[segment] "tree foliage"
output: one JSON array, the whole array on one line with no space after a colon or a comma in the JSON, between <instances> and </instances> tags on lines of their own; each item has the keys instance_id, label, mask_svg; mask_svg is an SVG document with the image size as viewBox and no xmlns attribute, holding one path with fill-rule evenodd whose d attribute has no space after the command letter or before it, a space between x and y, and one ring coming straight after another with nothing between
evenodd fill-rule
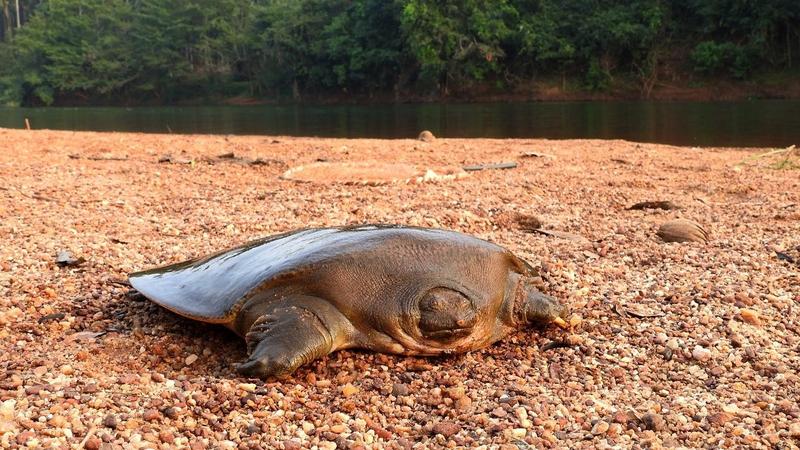
<instances>
[{"instance_id":1,"label":"tree foliage","mask_svg":"<svg viewBox=\"0 0 800 450\"><path fill-rule=\"evenodd\" d=\"M800 45L800 2L793 0L626 0L184 0L19 0L19 27L15 2L2 0L0 39L0 103L27 104L145 101L164 103L196 97L266 96L272 98L302 98L307 94L370 94L402 91L445 95L477 85L506 87L544 76L578 79L583 89L607 90L617 77L639 79L644 93L654 86L668 57L690 76L747 78L759 70L787 70L795 66Z\"/></svg>"}]
</instances>

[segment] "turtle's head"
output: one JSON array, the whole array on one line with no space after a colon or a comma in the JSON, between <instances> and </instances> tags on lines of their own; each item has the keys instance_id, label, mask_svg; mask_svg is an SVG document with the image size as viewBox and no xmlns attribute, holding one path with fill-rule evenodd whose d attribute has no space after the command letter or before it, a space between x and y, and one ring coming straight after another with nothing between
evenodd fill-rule
<instances>
[{"instance_id":1,"label":"turtle's head","mask_svg":"<svg viewBox=\"0 0 800 450\"><path fill-rule=\"evenodd\" d=\"M538 289L531 281L523 279L518 286L518 291L515 296L515 304L513 308L513 322L520 325L535 324L544 324L556 321L563 321L567 317L569 313L568 309L553 298L542 293Z\"/></svg>"}]
</instances>

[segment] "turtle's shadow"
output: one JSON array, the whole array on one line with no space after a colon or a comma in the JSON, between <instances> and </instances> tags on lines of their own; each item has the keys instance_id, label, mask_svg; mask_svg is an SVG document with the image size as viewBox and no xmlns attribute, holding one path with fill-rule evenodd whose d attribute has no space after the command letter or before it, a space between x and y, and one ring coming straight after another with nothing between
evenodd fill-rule
<instances>
[{"instance_id":1,"label":"turtle's shadow","mask_svg":"<svg viewBox=\"0 0 800 450\"><path fill-rule=\"evenodd\" d=\"M109 331L114 331L133 340L135 345L144 345L151 352L153 345L177 345L186 352L174 356L182 359L194 352L201 352L205 349L210 349L213 353L206 359L217 360L222 369L230 370L234 363L246 358L246 347L243 340L230 330L220 325L204 323L180 316L150 301L134 290L112 300L109 305L108 319L110 319ZM181 370L177 362L168 360L175 370Z\"/></svg>"}]
</instances>

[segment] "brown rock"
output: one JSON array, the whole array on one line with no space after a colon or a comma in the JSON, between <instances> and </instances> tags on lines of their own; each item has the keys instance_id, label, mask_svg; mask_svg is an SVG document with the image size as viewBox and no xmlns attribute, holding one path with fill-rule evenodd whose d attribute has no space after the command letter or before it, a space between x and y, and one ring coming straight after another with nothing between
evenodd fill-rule
<instances>
[{"instance_id":1,"label":"brown rock","mask_svg":"<svg viewBox=\"0 0 800 450\"><path fill-rule=\"evenodd\" d=\"M449 397L454 400L458 400L466 396L465 390L463 386L454 386L456 387L449 388L445 390L445 394Z\"/></svg>"},{"instance_id":2,"label":"brown rock","mask_svg":"<svg viewBox=\"0 0 800 450\"><path fill-rule=\"evenodd\" d=\"M665 242L694 242L707 243L709 240L709 234L704 230L700 224L686 219L678 219L666 222L660 226L657 235Z\"/></svg>"},{"instance_id":3,"label":"brown rock","mask_svg":"<svg viewBox=\"0 0 800 450\"><path fill-rule=\"evenodd\" d=\"M147 409L143 414L142 418L146 421L150 422L158 420L160 417L160 413L155 409Z\"/></svg>"},{"instance_id":4,"label":"brown rock","mask_svg":"<svg viewBox=\"0 0 800 450\"><path fill-rule=\"evenodd\" d=\"M649 413L642 416L642 423L647 430L658 431L663 431L666 427L666 423L662 416L658 414Z\"/></svg>"},{"instance_id":5,"label":"brown rock","mask_svg":"<svg viewBox=\"0 0 800 450\"><path fill-rule=\"evenodd\" d=\"M99 450L102 444L101 440L95 437L89 437L91 438L87 439L84 445L84 448L88 450Z\"/></svg>"},{"instance_id":6,"label":"brown rock","mask_svg":"<svg viewBox=\"0 0 800 450\"><path fill-rule=\"evenodd\" d=\"M753 310L747 309L740 309L740 315L741 319L745 322L755 326L761 326L763 323L757 312Z\"/></svg>"},{"instance_id":7,"label":"brown rock","mask_svg":"<svg viewBox=\"0 0 800 450\"><path fill-rule=\"evenodd\" d=\"M404 396L409 394L409 389L408 385L401 383L394 383L392 389L392 394L396 397Z\"/></svg>"},{"instance_id":8,"label":"brown rock","mask_svg":"<svg viewBox=\"0 0 800 450\"><path fill-rule=\"evenodd\" d=\"M461 430L461 426L454 422L448 421L443 421L434 425L433 430L434 434L440 434L446 438L453 436Z\"/></svg>"},{"instance_id":9,"label":"brown rock","mask_svg":"<svg viewBox=\"0 0 800 450\"><path fill-rule=\"evenodd\" d=\"M177 408L173 407L169 407L163 410L163 414L170 419L174 420L178 418L179 414Z\"/></svg>"},{"instance_id":10,"label":"brown rock","mask_svg":"<svg viewBox=\"0 0 800 450\"><path fill-rule=\"evenodd\" d=\"M36 435L32 432L27 430L18 434L16 438L16 442L19 446L24 444L30 439Z\"/></svg>"},{"instance_id":11,"label":"brown rock","mask_svg":"<svg viewBox=\"0 0 800 450\"><path fill-rule=\"evenodd\" d=\"M283 442L283 446L284 450L301 450L302 448L301 444L298 441L294 440L287 440Z\"/></svg>"},{"instance_id":12,"label":"brown rock","mask_svg":"<svg viewBox=\"0 0 800 450\"><path fill-rule=\"evenodd\" d=\"M593 426L591 431L593 435L598 435L605 434L609 429L610 425L606 422L601 420L602 421L599 421Z\"/></svg>"},{"instance_id":13,"label":"brown rock","mask_svg":"<svg viewBox=\"0 0 800 450\"><path fill-rule=\"evenodd\" d=\"M116 416L112 414L108 414L103 420L102 424L106 427L114 429L118 426L119 422Z\"/></svg>"},{"instance_id":14,"label":"brown rock","mask_svg":"<svg viewBox=\"0 0 800 450\"><path fill-rule=\"evenodd\" d=\"M734 419L734 417L732 414L725 412L719 412L709 416L707 419L710 424L717 426L723 426L727 423Z\"/></svg>"},{"instance_id":15,"label":"brown rock","mask_svg":"<svg viewBox=\"0 0 800 450\"><path fill-rule=\"evenodd\" d=\"M418 136L418 140L428 143L434 142L436 139L432 132L431 132L427 130L423 130Z\"/></svg>"},{"instance_id":16,"label":"brown rock","mask_svg":"<svg viewBox=\"0 0 800 450\"><path fill-rule=\"evenodd\" d=\"M167 431L161 431L159 434L159 438L161 442L165 443L170 444L174 443L174 436L171 432Z\"/></svg>"}]
</instances>

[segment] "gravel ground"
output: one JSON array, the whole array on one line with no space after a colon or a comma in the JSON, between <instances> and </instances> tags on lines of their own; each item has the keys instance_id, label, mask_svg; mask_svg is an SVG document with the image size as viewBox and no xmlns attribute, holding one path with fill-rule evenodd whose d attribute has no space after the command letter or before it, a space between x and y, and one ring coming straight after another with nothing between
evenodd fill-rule
<instances>
[{"instance_id":1,"label":"gravel ground","mask_svg":"<svg viewBox=\"0 0 800 450\"><path fill-rule=\"evenodd\" d=\"M433 142L264 137L195 136L0 130L0 351L0 446L40 448L321 448L445 447L536 448L797 448L800 443L800 342L797 313L800 308L800 171L771 169L768 157L736 167L753 149L699 149L614 141L487 140L438 139ZM231 366L245 356L244 342L222 328L185 320L127 293L126 273L210 253L254 238L302 227L375 222L444 227L491 239L542 268L547 291L571 307L580 323L572 333L554 328L524 330L485 350L446 358L412 358L343 350L303 368L285 381L268 383L238 378ZM422 169L517 161L516 169L482 171L426 182L377 185L298 182L279 178L287 169L316 161L408 163ZM665 244L654 235L660 223L679 216L701 223L712 237L709 243ZM676 211L625 209L635 202L667 199L683 208ZM528 232L531 216L540 219L546 227L586 238L567 239ZM62 258L73 265L55 264L60 251L72 252ZM531 150L553 156L523 158Z\"/></svg>"}]
</instances>

